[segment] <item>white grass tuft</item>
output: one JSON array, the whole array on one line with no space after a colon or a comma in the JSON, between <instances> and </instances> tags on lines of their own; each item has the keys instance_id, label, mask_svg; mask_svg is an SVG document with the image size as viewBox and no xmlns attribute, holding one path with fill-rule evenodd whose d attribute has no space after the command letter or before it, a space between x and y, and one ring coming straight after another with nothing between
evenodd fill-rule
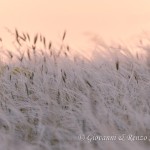
<instances>
[{"instance_id":1,"label":"white grass tuft","mask_svg":"<svg viewBox=\"0 0 150 150\"><path fill-rule=\"evenodd\" d=\"M139 54L138 56L131 53L130 49L126 47L114 47L103 44L97 44L97 47L94 51L91 60L87 60L84 56L80 56L73 51L66 45L62 43L61 49L54 48L53 43L48 49L44 42L43 48L36 46L38 42L37 34L33 41L35 43L30 43L20 39L19 36L21 36L16 29L17 36L17 40L15 44L17 48L16 52L7 53L4 47L1 47L1 58L3 54L7 58L7 62L2 60L0 68L0 142L0 150L8 149L9 150L17 149L32 150L36 149L43 150L54 150L58 149L65 150L89 150L93 149L102 150L134 150L146 150L150 145L148 139L144 141L129 141L126 136L131 134L137 136L144 136L150 139L150 78L149 57L143 56ZM120 136L125 134L124 141L115 140L113 141L105 141L93 140L97 136L101 137L108 136ZM79 134L91 137L91 143L88 138L84 142L78 139ZM148 50L143 46L139 47L141 51ZM31 40L32 37L27 38ZM143 62L143 57L145 58Z\"/></svg>"}]
</instances>

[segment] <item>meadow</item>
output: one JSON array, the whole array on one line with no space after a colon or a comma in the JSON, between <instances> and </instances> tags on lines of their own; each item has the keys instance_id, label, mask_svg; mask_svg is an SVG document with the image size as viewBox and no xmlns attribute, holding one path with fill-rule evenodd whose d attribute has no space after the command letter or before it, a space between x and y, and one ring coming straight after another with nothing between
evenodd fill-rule
<instances>
[{"instance_id":1,"label":"meadow","mask_svg":"<svg viewBox=\"0 0 150 150\"><path fill-rule=\"evenodd\" d=\"M1 37L0 54L1 61L0 66L0 150L17 150L21 149L26 150L105 150L147 150L150 146L150 74L149 49L150 43L148 37L137 40L132 48L122 44L115 44L109 45L101 41L97 41L92 53L90 59L78 53L67 44L65 42L66 30L60 40L60 44L56 46L50 41L40 34L36 34L33 38L27 33L19 32L17 29L9 33L12 34L12 43L15 50L7 49L3 44L3 40Z\"/></svg>"}]
</instances>

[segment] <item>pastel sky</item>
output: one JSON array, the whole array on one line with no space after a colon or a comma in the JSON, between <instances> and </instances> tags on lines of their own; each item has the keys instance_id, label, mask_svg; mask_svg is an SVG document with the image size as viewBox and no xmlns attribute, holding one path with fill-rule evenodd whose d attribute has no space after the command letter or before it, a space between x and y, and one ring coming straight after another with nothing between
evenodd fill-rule
<instances>
[{"instance_id":1,"label":"pastel sky","mask_svg":"<svg viewBox=\"0 0 150 150\"><path fill-rule=\"evenodd\" d=\"M7 27L12 28L16 27L23 31L27 31L31 33L37 32L41 32L50 38L60 38L60 37L65 29L68 31L68 38L76 43L82 42L80 39L82 35L86 36L92 34L97 34L105 38L127 38L131 36L144 30L150 30L150 0L0 0L0 28Z\"/></svg>"}]
</instances>

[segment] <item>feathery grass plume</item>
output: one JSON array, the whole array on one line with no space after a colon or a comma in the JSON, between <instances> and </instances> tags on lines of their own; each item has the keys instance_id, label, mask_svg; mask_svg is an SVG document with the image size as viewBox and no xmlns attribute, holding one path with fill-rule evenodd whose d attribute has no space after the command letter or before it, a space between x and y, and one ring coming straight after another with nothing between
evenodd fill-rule
<instances>
[{"instance_id":1,"label":"feathery grass plume","mask_svg":"<svg viewBox=\"0 0 150 150\"><path fill-rule=\"evenodd\" d=\"M15 29L16 39L20 38L19 37L19 34L17 29Z\"/></svg>"},{"instance_id":2,"label":"feathery grass plume","mask_svg":"<svg viewBox=\"0 0 150 150\"><path fill-rule=\"evenodd\" d=\"M25 33L22 33L24 39L26 42L27 37L26 37Z\"/></svg>"},{"instance_id":3,"label":"feathery grass plume","mask_svg":"<svg viewBox=\"0 0 150 150\"><path fill-rule=\"evenodd\" d=\"M30 37L28 33L26 33L28 40L29 41L30 41Z\"/></svg>"},{"instance_id":4,"label":"feathery grass plume","mask_svg":"<svg viewBox=\"0 0 150 150\"><path fill-rule=\"evenodd\" d=\"M56 99L58 104L60 104L60 92L58 88L57 96Z\"/></svg>"},{"instance_id":5,"label":"feathery grass plume","mask_svg":"<svg viewBox=\"0 0 150 150\"><path fill-rule=\"evenodd\" d=\"M13 58L13 54L8 50L7 51L11 59Z\"/></svg>"},{"instance_id":6,"label":"feathery grass plume","mask_svg":"<svg viewBox=\"0 0 150 150\"><path fill-rule=\"evenodd\" d=\"M10 75L10 82L11 80L11 73Z\"/></svg>"},{"instance_id":7,"label":"feathery grass plume","mask_svg":"<svg viewBox=\"0 0 150 150\"><path fill-rule=\"evenodd\" d=\"M29 78L29 80L32 76L32 74L30 70L26 68L22 67L15 67L12 72L13 75L22 74Z\"/></svg>"},{"instance_id":8,"label":"feathery grass plume","mask_svg":"<svg viewBox=\"0 0 150 150\"><path fill-rule=\"evenodd\" d=\"M68 55L65 51L64 53L67 58L68 56Z\"/></svg>"},{"instance_id":9,"label":"feathery grass plume","mask_svg":"<svg viewBox=\"0 0 150 150\"><path fill-rule=\"evenodd\" d=\"M38 34L36 34L34 38L34 44L36 44L38 38Z\"/></svg>"},{"instance_id":10,"label":"feathery grass plume","mask_svg":"<svg viewBox=\"0 0 150 150\"><path fill-rule=\"evenodd\" d=\"M27 60L29 59L35 59L32 51L32 46L34 39L30 38L32 42L28 46L20 39L22 47L18 48L18 43L16 47L21 50L16 55L13 51L9 51L13 54L13 59L8 62L10 69L4 68L6 70L3 70L3 64L1 64L0 73L2 68L3 75L0 76L1 80L0 87L1 87L0 98L0 131L6 129L8 124L9 131L3 134L0 133L0 149L8 149L10 148L18 150L18 139L17 142L7 140L6 136L12 136L12 139L19 138L21 137L20 142L25 141L25 144L32 144L37 147L34 148L26 148L31 149L47 150L55 148L58 149L62 146L65 150L76 149L83 150L83 146L74 140L68 143L68 139L72 136L72 139L75 139L78 133L93 134L93 132L102 136L106 135L121 134L128 134L131 130L133 135L149 135L150 113L149 101L150 69L145 60L137 61L136 52L133 58L126 49L122 50L116 48L112 49L108 46L98 45L91 61L86 61L80 54L78 55L75 51L67 50L67 45L64 44L63 50L60 58L56 57L59 50L53 46L48 50L49 44L47 40L47 48L45 51L42 40L42 44L43 55L41 55L41 50L38 45L40 33L38 36L36 51L37 57L35 57L37 62ZM119 150L124 148L130 150L148 150L149 145L149 141L144 141L141 145L138 141L133 143L129 142L123 142L119 144L115 142L104 143L102 144L94 139L84 147L90 150L93 148L98 149L104 149ZM22 50L25 51L26 61L21 62L15 61L16 56L22 56ZM46 55L48 51L52 54L52 57ZM8 146L8 141L11 145L13 142L15 146ZM6 147L2 145L6 140ZM55 133L57 126L60 129ZM70 59L64 57L65 53ZM47 63L44 63L44 56ZM6 49L6 54L10 57ZM143 56L139 53L139 58ZM147 55L145 59L150 59ZM25 150L24 146L20 146ZM12 36L15 37L15 32ZM29 56L26 55L30 52ZM75 53L72 55L69 53Z\"/></svg>"},{"instance_id":11,"label":"feathery grass plume","mask_svg":"<svg viewBox=\"0 0 150 150\"><path fill-rule=\"evenodd\" d=\"M30 77L31 80L33 80L34 75L33 71Z\"/></svg>"},{"instance_id":12,"label":"feathery grass plume","mask_svg":"<svg viewBox=\"0 0 150 150\"><path fill-rule=\"evenodd\" d=\"M92 88L92 87L91 83L87 80L85 80L86 84L90 87Z\"/></svg>"},{"instance_id":13,"label":"feathery grass plume","mask_svg":"<svg viewBox=\"0 0 150 150\"><path fill-rule=\"evenodd\" d=\"M25 86L27 94L28 96L29 94L29 90L27 84L25 82Z\"/></svg>"},{"instance_id":14,"label":"feathery grass plume","mask_svg":"<svg viewBox=\"0 0 150 150\"><path fill-rule=\"evenodd\" d=\"M31 59L30 50L28 49L27 52L28 58L31 62Z\"/></svg>"},{"instance_id":15,"label":"feathery grass plume","mask_svg":"<svg viewBox=\"0 0 150 150\"><path fill-rule=\"evenodd\" d=\"M43 71L43 65L42 63L41 72L42 74Z\"/></svg>"},{"instance_id":16,"label":"feathery grass plume","mask_svg":"<svg viewBox=\"0 0 150 150\"><path fill-rule=\"evenodd\" d=\"M66 29L63 34L62 40L63 42L66 36Z\"/></svg>"},{"instance_id":17,"label":"feathery grass plume","mask_svg":"<svg viewBox=\"0 0 150 150\"><path fill-rule=\"evenodd\" d=\"M134 71L134 77L138 85L138 76L136 71Z\"/></svg>"},{"instance_id":18,"label":"feathery grass plume","mask_svg":"<svg viewBox=\"0 0 150 150\"><path fill-rule=\"evenodd\" d=\"M52 45L51 41L50 43L49 41L48 49L50 50Z\"/></svg>"},{"instance_id":19,"label":"feathery grass plume","mask_svg":"<svg viewBox=\"0 0 150 150\"><path fill-rule=\"evenodd\" d=\"M46 48L46 38L44 36L43 39L44 48Z\"/></svg>"},{"instance_id":20,"label":"feathery grass plume","mask_svg":"<svg viewBox=\"0 0 150 150\"><path fill-rule=\"evenodd\" d=\"M50 54L51 57L52 55L52 51L51 46L52 48L52 43L50 41L48 47Z\"/></svg>"},{"instance_id":21,"label":"feathery grass plume","mask_svg":"<svg viewBox=\"0 0 150 150\"><path fill-rule=\"evenodd\" d=\"M70 48L67 44L67 50L69 53L70 49Z\"/></svg>"},{"instance_id":22,"label":"feathery grass plume","mask_svg":"<svg viewBox=\"0 0 150 150\"><path fill-rule=\"evenodd\" d=\"M19 40L19 34L17 29L15 29L16 40L19 45L21 46L21 44Z\"/></svg>"},{"instance_id":23,"label":"feathery grass plume","mask_svg":"<svg viewBox=\"0 0 150 150\"><path fill-rule=\"evenodd\" d=\"M23 40L24 41L25 41L24 37L23 37L19 35L19 39Z\"/></svg>"},{"instance_id":24,"label":"feathery grass plume","mask_svg":"<svg viewBox=\"0 0 150 150\"><path fill-rule=\"evenodd\" d=\"M15 84L16 90L18 87L16 81Z\"/></svg>"},{"instance_id":25,"label":"feathery grass plume","mask_svg":"<svg viewBox=\"0 0 150 150\"><path fill-rule=\"evenodd\" d=\"M35 55L36 53L36 49L35 51L36 47L37 46L32 45L33 54Z\"/></svg>"},{"instance_id":26,"label":"feathery grass plume","mask_svg":"<svg viewBox=\"0 0 150 150\"><path fill-rule=\"evenodd\" d=\"M64 82L65 84L66 82L66 72L65 71L63 72L62 68L61 71L62 78Z\"/></svg>"},{"instance_id":27,"label":"feathery grass plume","mask_svg":"<svg viewBox=\"0 0 150 150\"><path fill-rule=\"evenodd\" d=\"M116 69L119 70L119 61L117 59L116 64Z\"/></svg>"},{"instance_id":28,"label":"feathery grass plume","mask_svg":"<svg viewBox=\"0 0 150 150\"><path fill-rule=\"evenodd\" d=\"M63 80L65 84L66 82L66 78L63 74L62 77Z\"/></svg>"}]
</instances>

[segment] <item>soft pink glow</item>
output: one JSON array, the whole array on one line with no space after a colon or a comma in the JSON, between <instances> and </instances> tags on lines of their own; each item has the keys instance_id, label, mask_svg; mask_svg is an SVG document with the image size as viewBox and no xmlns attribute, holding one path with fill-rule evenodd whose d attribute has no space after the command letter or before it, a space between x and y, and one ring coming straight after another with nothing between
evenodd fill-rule
<instances>
[{"instance_id":1,"label":"soft pink glow","mask_svg":"<svg viewBox=\"0 0 150 150\"><path fill-rule=\"evenodd\" d=\"M149 30L150 24L150 0L82 0L78 0L74 1L70 0L36 0L0 0L0 27L2 28L5 26L12 28L16 27L24 31L28 31L30 33L41 32L50 38L59 39L65 28L68 31L67 40L75 45L79 44L83 46L81 43L88 42L82 37L87 34L82 33L95 33L105 38L113 39L117 38L121 38L125 39L137 33L139 33L143 30Z\"/></svg>"}]
</instances>

